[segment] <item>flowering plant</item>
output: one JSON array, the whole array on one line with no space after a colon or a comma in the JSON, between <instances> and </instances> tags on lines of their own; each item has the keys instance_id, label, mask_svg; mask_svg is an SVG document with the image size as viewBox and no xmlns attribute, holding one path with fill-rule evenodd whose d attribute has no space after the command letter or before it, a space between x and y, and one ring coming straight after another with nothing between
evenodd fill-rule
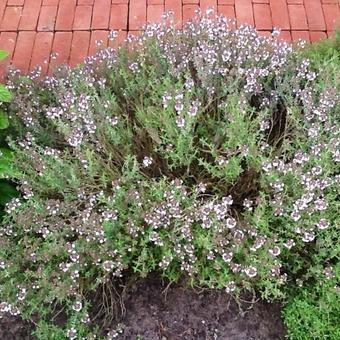
<instances>
[{"instance_id":1,"label":"flowering plant","mask_svg":"<svg viewBox=\"0 0 340 340\"><path fill-rule=\"evenodd\" d=\"M338 95L334 84L317 85L317 75L288 43L278 40L276 31L269 37L262 37L249 25L234 29L234 22L223 17L214 18L204 15L188 23L182 31L176 30L167 15L163 24L148 25L140 37L128 37L127 46L117 49L103 49L76 69L62 67L52 76L39 81L39 70L24 78L14 71L8 84L17 99L10 106L10 117L15 133L9 145L16 153L13 178L22 192L22 198L11 201L6 207L8 213L1 227L1 310L31 318L39 311L36 334L41 338L90 338L101 333L95 328L90 293L102 288L104 310L110 315L110 304L106 300L116 279L131 275L144 276L155 270L172 282L185 277L189 284L223 289L236 295L243 290L257 290L265 299L283 298L289 285L301 284L319 273L331 273L338 257L338 208L337 197L339 150L339 124ZM61 325L48 321L56 310L63 310L67 321Z\"/></svg>"}]
</instances>

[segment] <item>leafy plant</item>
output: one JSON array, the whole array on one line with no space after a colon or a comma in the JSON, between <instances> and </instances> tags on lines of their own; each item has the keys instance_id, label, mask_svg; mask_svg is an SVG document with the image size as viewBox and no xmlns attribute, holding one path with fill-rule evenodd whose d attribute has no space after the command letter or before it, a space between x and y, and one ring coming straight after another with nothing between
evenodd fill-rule
<instances>
[{"instance_id":1,"label":"leafy plant","mask_svg":"<svg viewBox=\"0 0 340 340\"><path fill-rule=\"evenodd\" d=\"M337 286L340 276L338 271L332 278L323 278L316 284L308 285L300 290L297 295L290 299L288 304L285 308L283 314L285 322L287 326L288 334L288 338L295 340L323 339L334 340L339 339L340 335L340 326L338 321L340 312L339 295L339 286ZM330 272L334 270L329 268Z\"/></svg>"},{"instance_id":2,"label":"leafy plant","mask_svg":"<svg viewBox=\"0 0 340 340\"><path fill-rule=\"evenodd\" d=\"M0 106L2 102L10 102L11 100L11 94L9 90L2 84L0 84ZM8 127L8 118L6 113L1 109L1 105L0 107L0 129L4 129ZM3 60L8 57L8 53L6 51L0 50L0 61Z\"/></svg>"},{"instance_id":3,"label":"leafy plant","mask_svg":"<svg viewBox=\"0 0 340 340\"><path fill-rule=\"evenodd\" d=\"M10 169L11 165L11 153L6 144L5 139L6 134L1 130L7 129L9 125L8 117L6 112L1 106L3 102L7 103L11 101L11 94L9 90L2 84L0 84L0 220L2 216L5 204L9 202L12 198L17 196L17 193L13 186L1 178L11 175ZM6 51L0 50L0 61L8 57L8 53Z\"/></svg>"},{"instance_id":4,"label":"leafy plant","mask_svg":"<svg viewBox=\"0 0 340 340\"><path fill-rule=\"evenodd\" d=\"M149 25L139 38L128 38L127 47L103 50L76 69L61 67L54 76L40 81L36 72L24 78L13 72L8 84L16 99L9 106L12 130L10 146L15 153L9 177L20 184L22 199L14 199L6 205L7 213L0 229L2 269L0 275L2 309L15 315L21 313L26 320L38 316L36 335L39 339L52 338L56 333L57 339L100 336L103 328L95 324L91 296L96 290L103 293L102 311L108 320L112 320L112 287L120 277L145 276L154 271L171 281L185 279L188 284L223 289L237 296L243 290L255 291L266 299L282 299L301 283L316 280L321 272L338 260L338 204L337 200L339 149L339 124L338 83L336 77L319 78L309 61L287 43L278 40L276 31L269 37L261 37L249 26L232 29L233 23L222 17L214 21L208 15L194 19L182 32L167 24ZM66 322L57 324L53 319L62 312Z\"/></svg>"},{"instance_id":5,"label":"leafy plant","mask_svg":"<svg viewBox=\"0 0 340 340\"><path fill-rule=\"evenodd\" d=\"M311 60L311 62L317 66L328 61L335 59L340 57L340 29L337 29L330 38L324 39L320 41L307 46L303 53L307 57Z\"/></svg>"},{"instance_id":6,"label":"leafy plant","mask_svg":"<svg viewBox=\"0 0 340 340\"><path fill-rule=\"evenodd\" d=\"M339 305L339 282L340 278L339 265L339 259L340 249L339 244L336 240L339 229L338 227L333 237L329 234L323 242L317 243L320 251L314 255L310 266L307 283L298 282L303 287L296 287L292 286L288 298L287 304L283 311L284 320L287 326L288 333L288 337L295 340L310 339L338 339L340 336L340 328L338 320L340 314ZM316 86L323 87L327 84L332 84L340 92L338 77L340 70L339 56L340 50L340 32L338 29L332 37L315 44L310 45L301 51L301 57L309 57L312 66L315 71L319 73ZM339 219L337 218L336 223L339 227ZM336 205L335 201L331 204Z\"/></svg>"}]
</instances>

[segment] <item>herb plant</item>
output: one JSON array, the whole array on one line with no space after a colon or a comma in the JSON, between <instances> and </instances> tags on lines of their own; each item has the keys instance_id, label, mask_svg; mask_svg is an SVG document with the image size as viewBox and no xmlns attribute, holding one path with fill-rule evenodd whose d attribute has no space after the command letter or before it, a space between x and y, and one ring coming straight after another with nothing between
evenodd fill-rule
<instances>
[{"instance_id":1,"label":"herb plant","mask_svg":"<svg viewBox=\"0 0 340 340\"><path fill-rule=\"evenodd\" d=\"M166 16L163 24L148 25L139 37L129 38L125 46L118 49L103 49L77 68L62 67L51 77L39 80L39 70L24 78L14 70L8 84L16 99L8 109L14 136L9 144L16 154L10 178L20 187L23 199L15 199L6 205L7 214L0 228L1 288L1 311L36 321L36 336L40 339L90 339L96 336L115 337L115 329L106 334L96 326L91 297L95 291L101 291L104 315L111 321L113 288L119 278L147 276L153 270L172 282L185 278L188 284L221 289L236 295L245 290L255 291L268 300L285 298L289 289L329 273L338 261L339 205L337 201L339 178L339 124L338 83L324 82L321 86L309 60L302 58L289 43L278 40L276 29L270 37L261 37L248 25L233 30L233 22L222 17L212 18L207 14L188 23L182 31L175 29L170 16ZM54 315L64 313L65 321L58 324Z\"/></svg>"}]
</instances>

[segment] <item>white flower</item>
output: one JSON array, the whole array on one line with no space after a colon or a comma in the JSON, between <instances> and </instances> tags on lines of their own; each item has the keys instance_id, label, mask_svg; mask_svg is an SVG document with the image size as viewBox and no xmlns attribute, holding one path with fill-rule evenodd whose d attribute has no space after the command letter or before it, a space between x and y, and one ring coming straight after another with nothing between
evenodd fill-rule
<instances>
[{"instance_id":1,"label":"white flower","mask_svg":"<svg viewBox=\"0 0 340 340\"><path fill-rule=\"evenodd\" d=\"M229 206L233 204L233 199L231 195L230 195L226 197L223 197L222 200L222 205L224 205Z\"/></svg>"},{"instance_id":2,"label":"white flower","mask_svg":"<svg viewBox=\"0 0 340 340\"><path fill-rule=\"evenodd\" d=\"M287 240L284 244L284 245L287 249L291 249L294 245L295 247L295 241L292 239Z\"/></svg>"},{"instance_id":3,"label":"white flower","mask_svg":"<svg viewBox=\"0 0 340 340\"><path fill-rule=\"evenodd\" d=\"M72 309L77 312L79 312L82 308L82 302L80 301L76 301L73 306Z\"/></svg>"},{"instance_id":4,"label":"white flower","mask_svg":"<svg viewBox=\"0 0 340 340\"><path fill-rule=\"evenodd\" d=\"M236 288L235 282L233 281L231 281L227 283L225 291L228 293L229 293L233 292Z\"/></svg>"},{"instance_id":5,"label":"white flower","mask_svg":"<svg viewBox=\"0 0 340 340\"><path fill-rule=\"evenodd\" d=\"M257 269L255 267L251 266L247 267L244 271L248 277L252 278L256 276L257 274Z\"/></svg>"},{"instance_id":6,"label":"white flower","mask_svg":"<svg viewBox=\"0 0 340 340\"><path fill-rule=\"evenodd\" d=\"M222 256L223 261L227 262L228 263L232 260L233 254L232 252L227 252L229 253L223 253Z\"/></svg>"},{"instance_id":7,"label":"white flower","mask_svg":"<svg viewBox=\"0 0 340 340\"><path fill-rule=\"evenodd\" d=\"M175 104L175 110L179 113L183 111L184 107L185 106L181 103L179 102Z\"/></svg>"},{"instance_id":8,"label":"white flower","mask_svg":"<svg viewBox=\"0 0 340 340\"><path fill-rule=\"evenodd\" d=\"M179 117L176 119L176 123L178 127L183 128L185 125L185 119L181 117Z\"/></svg>"},{"instance_id":9,"label":"white flower","mask_svg":"<svg viewBox=\"0 0 340 340\"><path fill-rule=\"evenodd\" d=\"M227 218L226 224L227 228L232 229L236 226L236 220L233 218Z\"/></svg>"},{"instance_id":10,"label":"white flower","mask_svg":"<svg viewBox=\"0 0 340 340\"><path fill-rule=\"evenodd\" d=\"M298 221L301 217L300 213L296 211L294 211L291 213L291 217L295 222Z\"/></svg>"},{"instance_id":11,"label":"white flower","mask_svg":"<svg viewBox=\"0 0 340 340\"><path fill-rule=\"evenodd\" d=\"M218 157L217 158L217 162L219 166L223 166L228 164L229 162L225 157L221 156L220 156Z\"/></svg>"},{"instance_id":12,"label":"white flower","mask_svg":"<svg viewBox=\"0 0 340 340\"><path fill-rule=\"evenodd\" d=\"M145 156L143 159L142 163L145 168L150 166L153 162L153 159L150 157Z\"/></svg>"},{"instance_id":13,"label":"white flower","mask_svg":"<svg viewBox=\"0 0 340 340\"><path fill-rule=\"evenodd\" d=\"M67 330L67 334L66 332L67 337L71 340L73 340L77 338L77 331L76 329L72 327L71 329Z\"/></svg>"},{"instance_id":14,"label":"white flower","mask_svg":"<svg viewBox=\"0 0 340 340\"><path fill-rule=\"evenodd\" d=\"M279 247L277 246L275 246L271 249L269 249L269 253L273 255L273 256L277 256L280 255L281 251Z\"/></svg>"},{"instance_id":15,"label":"white flower","mask_svg":"<svg viewBox=\"0 0 340 340\"><path fill-rule=\"evenodd\" d=\"M312 232L305 231L303 234L302 239L304 242L309 243L307 242L312 242L315 238L315 234Z\"/></svg>"},{"instance_id":16,"label":"white flower","mask_svg":"<svg viewBox=\"0 0 340 340\"><path fill-rule=\"evenodd\" d=\"M330 226L329 222L325 219L320 219L320 220L317 224L318 229L322 230L326 229Z\"/></svg>"},{"instance_id":17,"label":"white flower","mask_svg":"<svg viewBox=\"0 0 340 340\"><path fill-rule=\"evenodd\" d=\"M114 268L114 264L113 261L112 261L106 260L108 261L104 261L103 265L103 269L108 272L109 272Z\"/></svg>"}]
</instances>

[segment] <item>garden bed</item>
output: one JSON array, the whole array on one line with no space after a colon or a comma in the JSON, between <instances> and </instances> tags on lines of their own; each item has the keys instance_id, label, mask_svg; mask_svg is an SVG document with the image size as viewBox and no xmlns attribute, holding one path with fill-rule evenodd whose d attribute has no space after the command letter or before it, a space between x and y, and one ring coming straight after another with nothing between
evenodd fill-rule
<instances>
[{"instance_id":1,"label":"garden bed","mask_svg":"<svg viewBox=\"0 0 340 340\"><path fill-rule=\"evenodd\" d=\"M138 281L132 288L123 301L123 310L125 315L120 317L118 321L113 322L110 328L119 329L117 325L121 324L122 333L120 333L119 339L133 340L139 338L145 340L208 340L213 339L246 340L275 340L284 339L285 333L285 328L281 319L281 306L276 303L268 303L261 301L253 302L251 296L244 297L239 303L230 295L224 292L209 290L194 290L177 284L169 285L152 275L147 279ZM29 335L34 326L20 320L20 318L5 316L0 322L0 339L7 340L14 340L35 339ZM98 319L98 324L103 324L102 320Z\"/></svg>"}]
</instances>

